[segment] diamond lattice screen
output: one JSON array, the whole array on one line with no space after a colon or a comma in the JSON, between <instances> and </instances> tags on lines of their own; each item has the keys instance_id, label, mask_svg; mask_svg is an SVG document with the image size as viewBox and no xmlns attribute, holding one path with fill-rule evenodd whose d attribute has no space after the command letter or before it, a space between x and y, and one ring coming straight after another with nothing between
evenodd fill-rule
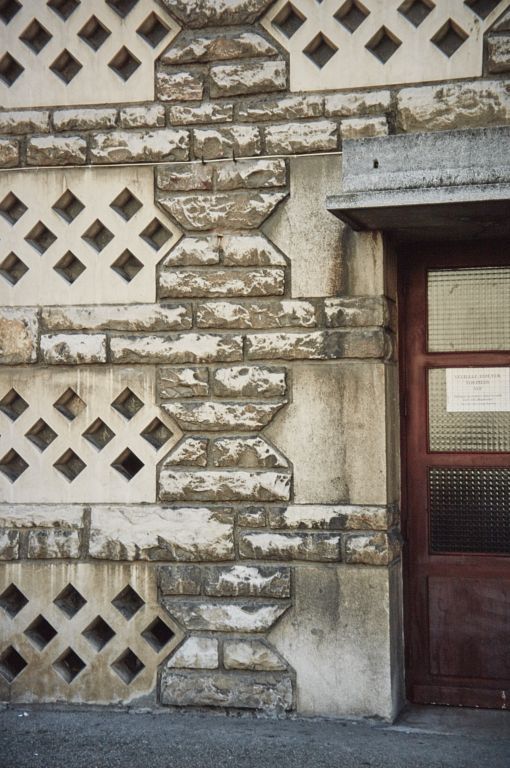
<instances>
[{"instance_id":1,"label":"diamond lattice screen","mask_svg":"<svg viewBox=\"0 0 510 768\"><path fill-rule=\"evenodd\" d=\"M8 0L0 3L0 103L5 107L23 107L148 101L154 97L154 61L178 33L179 27L154 0L48 0Z\"/></svg>"},{"instance_id":2,"label":"diamond lattice screen","mask_svg":"<svg viewBox=\"0 0 510 768\"><path fill-rule=\"evenodd\" d=\"M290 81L292 90L341 89L481 76L484 32L509 5L507 0L373 0L277 0L263 19L263 26L290 52Z\"/></svg>"}]
</instances>

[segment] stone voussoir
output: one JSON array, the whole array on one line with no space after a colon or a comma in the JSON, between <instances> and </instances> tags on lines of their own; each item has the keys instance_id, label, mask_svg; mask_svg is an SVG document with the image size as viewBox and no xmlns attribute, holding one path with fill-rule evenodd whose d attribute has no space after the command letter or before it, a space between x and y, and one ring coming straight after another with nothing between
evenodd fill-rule
<instances>
[{"instance_id":1,"label":"stone voussoir","mask_svg":"<svg viewBox=\"0 0 510 768\"><path fill-rule=\"evenodd\" d=\"M284 293L285 274L282 269L270 267L254 268L231 268L223 269L214 267L210 269L162 269L159 276L159 295L163 298L225 297L249 296L276 296Z\"/></svg>"},{"instance_id":2,"label":"stone voussoir","mask_svg":"<svg viewBox=\"0 0 510 768\"><path fill-rule=\"evenodd\" d=\"M284 403L232 402L201 401L199 402L167 402L162 404L162 409L175 420L184 431L230 431L234 430L242 432L259 431L271 421L279 410L283 407Z\"/></svg>"},{"instance_id":3,"label":"stone voussoir","mask_svg":"<svg viewBox=\"0 0 510 768\"><path fill-rule=\"evenodd\" d=\"M200 637L189 637L184 642L174 653L168 661L166 665L167 669L175 668L180 669L217 669L219 665L219 652L218 641L216 638Z\"/></svg>"},{"instance_id":4,"label":"stone voussoir","mask_svg":"<svg viewBox=\"0 0 510 768\"><path fill-rule=\"evenodd\" d=\"M228 0L228 2L218 2L218 0L163 0L163 5L186 27L197 28L249 24L254 22L271 4L272 0Z\"/></svg>"},{"instance_id":5,"label":"stone voussoir","mask_svg":"<svg viewBox=\"0 0 510 768\"><path fill-rule=\"evenodd\" d=\"M268 601L240 599L230 601L210 599L206 601L198 598L188 600L177 597L164 597L161 601L163 606L173 618L187 630L196 631L221 632L266 632L286 611L290 606L290 602L280 600L272 602Z\"/></svg>"},{"instance_id":6,"label":"stone voussoir","mask_svg":"<svg viewBox=\"0 0 510 768\"><path fill-rule=\"evenodd\" d=\"M254 471L242 469L237 469L229 471L213 470L188 470L182 469L172 470L165 467L160 471L159 488L159 496L162 501L201 501L220 502L243 501L280 501L289 499L291 478L289 474L270 470L264 471Z\"/></svg>"},{"instance_id":7,"label":"stone voussoir","mask_svg":"<svg viewBox=\"0 0 510 768\"><path fill-rule=\"evenodd\" d=\"M160 63L173 65L189 63L223 61L233 59L268 57L278 55L278 51L275 46L259 34L253 31L231 31L227 30L209 31L205 33L189 32L182 33L162 55L159 59Z\"/></svg>"},{"instance_id":8,"label":"stone voussoir","mask_svg":"<svg viewBox=\"0 0 510 768\"><path fill-rule=\"evenodd\" d=\"M186 466L205 467L207 463L208 440L200 437L186 437L176 446L166 458L163 467L168 468L175 466Z\"/></svg>"},{"instance_id":9,"label":"stone voussoir","mask_svg":"<svg viewBox=\"0 0 510 768\"><path fill-rule=\"evenodd\" d=\"M287 263L283 254L263 235L259 233L249 233L247 234L227 234L222 236L221 241L222 263L229 266L286 266Z\"/></svg>"},{"instance_id":10,"label":"stone voussoir","mask_svg":"<svg viewBox=\"0 0 510 768\"><path fill-rule=\"evenodd\" d=\"M286 185L286 170L285 161L278 159L240 159L235 162L226 162L218 165L216 171L216 188L220 191L238 189L249 188L280 187Z\"/></svg>"},{"instance_id":11,"label":"stone voussoir","mask_svg":"<svg viewBox=\"0 0 510 768\"><path fill-rule=\"evenodd\" d=\"M219 239L217 235L212 236L194 237L184 237L179 242L170 252L163 261L162 267L189 266L205 266L219 263L220 259L219 248Z\"/></svg>"},{"instance_id":12,"label":"stone voussoir","mask_svg":"<svg viewBox=\"0 0 510 768\"><path fill-rule=\"evenodd\" d=\"M203 231L214 229L257 229L287 195L283 192L240 191L231 193L176 194L169 196L161 195L158 200L161 207L166 211L183 227L190 230Z\"/></svg>"},{"instance_id":13,"label":"stone voussoir","mask_svg":"<svg viewBox=\"0 0 510 768\"><path fill-rule=\"evenodd\" d=\"M287 80L287 69L285 60L272 61L238 62L230 64L221 64L210 66L210 93L212 98L219 98L257 93L264 93L285 90Z\"/></svg>"},{"instance_id":14,"label":"stone voussoir","mask_svg":"<svg viewBox=\"0 0 510 768\"><path fill-rule=\"evenodd\" d=\"M224 665L226 669L248 670L259 671L280 671L285 670L287 666L281 657L268 645L262 640L243 639L241 640L224 640L223 651Z\"/></svg>"}]
</instances>

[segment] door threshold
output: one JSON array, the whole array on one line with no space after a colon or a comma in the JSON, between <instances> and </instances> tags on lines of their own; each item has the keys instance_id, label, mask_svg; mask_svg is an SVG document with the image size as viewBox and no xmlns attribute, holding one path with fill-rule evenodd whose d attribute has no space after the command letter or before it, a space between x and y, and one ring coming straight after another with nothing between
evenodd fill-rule
<instances>
[{"instance_id":1,"label":"door threshold","mask_svg":"<svg viewBox=\"0 0 510 768\"><path fill-rule=\"evenodd\" d=\"M412 732L435 733L445 735L460 735L464 734L472 738L492 738L499 739L505 736L510 737L510 710L493 710L462 707L407 704L393 724L388 728L395 730Z\"/></svg>"}]
</instances>

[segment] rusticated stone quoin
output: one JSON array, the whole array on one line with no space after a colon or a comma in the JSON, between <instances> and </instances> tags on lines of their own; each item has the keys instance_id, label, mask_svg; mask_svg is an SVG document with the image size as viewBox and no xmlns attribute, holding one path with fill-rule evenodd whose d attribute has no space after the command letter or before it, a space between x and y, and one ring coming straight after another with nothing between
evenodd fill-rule
<instances>
[{"instance_id":1,"label":"rusticated stone quoin","mask_svg":"<svg viewBox=\"0 0 510 768\"><path fill-rule=\"evenodd\" d=\"M162 208L170 214L178 223L186 229L202 231L212 229L257 229L285 196L285 193L267 192L240 192L193 195L183 195L177 194L170 197L161 196L158 201Z\"/></svg>"},{"instance_id":2,"label":"rusticated stone quoin","mask_svg":"<svg viewBox=\"0 0 510 768\"><path fill-rule=\"evenodd\" d=\"M284 90L286 86L286 66L284 61L268 61L264 62L225 64L212 66L210 71L211 97L225 97L246 94Z\"/></svg>"},{"instance_id":3,"label":"rusticated stone quoin","mask_svg":"<svg viewBox=\"0 0 510 768\"><path fill-rule=\"evenodd\" d=\"M268 424L282 407L284 403L261 403L247 402L241 403L207 401L203 402L163 403L163 409L185 430L223 431L238 430L243 432L250 431L258 431Z\"/></svg>"},{"instance_id":4,"label":"rusticated stone quoin","mask_svg":"<svg viewBox=\"0 0 510 768\"><path fill-rule=\"evenodd\" d=\"M258 296L277 295L284 294L284 270L272 268L232 269L223 269L216 267L210 270L163 270L160 275L159 283L160 295L164 298L180 297L182 298L201 297Z\"/></svg>"},{"instance_id":5,"label":"rusticated stone quoin","mask_svg":"<svg viewBox=\"0 0 510 768\"><path fill-rule=\"evenodd\" d=\"M241 501L245 500L264 501L272 501L285 500L290 497L290 476L281 472L237 470L228 472L203 470L187 471L181 469L174 471L164 468L160 474L160 498L164 501Z\"/></svg>"},{"instance_id":6,"label":"rusticated stone quoin","mask_svg":"<svg viewBox=\"0 0 510 768\"><path fill-rule=\"evenodd\" d=\"M290 603L283 601L271 602L240 600L228 603L210 599L206 601L198 599L192 600L184 600L180 598L163 597L161 605L183 626L188 630L216 632L265 632L278 620L289 607Z\"/></svg>"},{"instance_id":7,"label":"rusticated stone quoin","mask_svg":"<svg viewBox=\"0 0 510 768\"><path fill-rule=\"evenodd\" d=\"M284 675L258 673L220 672L198 672L176 671L165 669L162 676L161 687L161 701L164 706L213 706L270 710L291 710L293 699L291 678Z\"/></svg>"}]
</instances>

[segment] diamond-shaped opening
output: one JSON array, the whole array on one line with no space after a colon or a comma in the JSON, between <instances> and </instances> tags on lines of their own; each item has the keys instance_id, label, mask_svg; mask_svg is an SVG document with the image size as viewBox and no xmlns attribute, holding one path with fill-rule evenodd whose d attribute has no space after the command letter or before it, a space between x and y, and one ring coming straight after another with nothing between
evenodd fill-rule
<instances>
[{"instance_id":1,"label":"diamond-shaped opening","mask_svg":"<svg viewBox=\"0 0 510 768\"><path fill-rule=\"evenodd\" d=\"M153 47L156 47L164 38L168 34L169 29L155 13L151 13L137 30L137 32L147 43Z\"/></svg>"},{"instance_id":2,"label":"diamond-shaped opening","mask_svg":"<svg viewBox=\"0 0 510 768\"><path fill-rule=\"evenodd\" d=\"M65 49L50 66L50 68L66 85L70 83L83 66L70 52Z\"/></svg>"},{"instance_id":3,"label":"diamond-shaped opening","mask_svg":"<svg viewBox=\"0 0 510 768\"><path fill-rule=\"evenodd\" d=\"M156 250L159 250L168 240L171 236L170 231L155 217L146 228L140 233L140 237L146 241L150 246Z\"/></svg>"},{"instance_id":4,"label":"diamond-shaped opening","mask_svg":"<svg viewBox=\"0 0 510 768\"><path fill-rule=\"evenodd\" d=\"M55 242L56 237L40 220L26 236L25 240L41 254L44 254L49 247Z\"/></svg>"},{"instance_id":5,"label":"diamond-shaped opening","mask_svg":"<svg viewBox=\"0 0 510 768\"><path fill-rule=\"evenodd\" d=\"M27 211L27 206L13 193L10 191L0 204L0 214L13 226L23 215Z\"/></svg>"},{"instance_id":6,"label":"diamond-shaped opening","mask_svg":"<svg viewBox=\"0 0 510 768\"><path fill-rule=\"evenodd\" d=\"M141 436L154 447L158 450L169 440L172 435L172 433L159 418L155 418L141 433Z\"/></svg>"},{"instance_id":7,"label":"diamond-shaped opening","mask_svg":"<svg viewBox=\"0 0 510 768\"><path fill-rule=\"evenodd\" d=\"M12 251L0 265L0 274L12 285L16 285L18 282L28 270L28 268Z\"/></svg>"},{"instance_id":8,"label":"diamond-shaped opening","mask_svg":"<svg viewBox=\"0 0 510 768\"><path fill-rule=\"evenodd\" d=\"M69 250L54 266L53 269L64 278L67 282L71 284L75 282L85 269L85 267L81 261Z\"/></svg>"},{"instance_id":9,"label":"diamond-shaped opening","mask_svg":"<svg viewBox=\"0 0 510 768\"><path fill-rule=\"evenodd\" d=\"M2 654L0 657L0 673L8 682L12 682L23 670L27 666L27 662L24 659L13 646L9 646Z\"/></svg>"},{"instance_id":10,"label":"diamond-shaped opening","mask_svg":"<svg viewBox=\"0 0 510 768\"><path fill-rule=\"evenodd\" d=\"M80 673L85 668L86 664L70 647L52 664L65 681L70 684Z\"/></svg>"},{"instance_id":11,"label":"diamond-shaped opening","mask_svg":"<svg viewBox=\"0 0 510 768\"><path fill-rule=\"evenodd\" d=\"M27 462L13 449L10 449L0 461L0 471L13 483L21 476L28 466Z\"/></svg>"},{"instance_id":12,"label":"diamond-shaped opening","mask_svg":"<svg viewBox=\"0 0 510 768\"><path fill-rule=\"evenodd\" d=\"M142 203L134 196L128 188L126 188L111 202L110 207L126 220L130 220L137 212L142 207Z\"/></svg>"},{"instance_id":13,"label":"diamond-shaped opening","mask_svg":"<svg viewBox=\"0 0 510 768\"><path fill-rule=\"evenodd\" d=\"M337 47L320 32L309 44L303 51L316 65L319 68L323 68L337 51Z\"/></svg>"},{"instance_id":14,"label":"diamond-shaped opening","mask_svg":"<svg viewBox=\"0 0 510 768\"><path fill-rule=\"evenodd\" d=\"M350 33L354 33L371 12L357 0L347 0L339 9L333 17L342 24Z\"/></svg>"},{"instance_id":15,"label":"diamond-shaped opening","mask_svg":"<svg viewBox=\"0 0 510 768\"><path fill-rule=\"evenodd\" d=\"M397 10L410 22L417 28L425 19L433 9L435 6L431 0L406 0Z\"/></svg>"},{"instance_id":16,"label":"diamond-shaped opening","mask_svg":"<svg viewBox=\"0 0 510 768\"><path fill-rule=\"evenodd\" d=\"M114 235L97 219L84 233L82 237L87 243L97 251L101 252L109 243L113 239Z\"/></svg>"},{"instance_id":17,"label":"diamond-shaped opening","mask_svg":"<svg viewBox=\"0 0 510 768\"><path fill-rule=\"evenodd\" d=\"M25 69L7 52L0 60L0 78L8 87L12 86Z\"/></svg>"},{"instance_id":18,"label":"diamond-shaped opening","mask_svg":"<svg viewBox=\"0 0 510 768\"><path fill-rule=\"evenodd\" d=\"M43 451L54 441L58 434L42 419L39 419L26 434L25 436L42 451Z\"/></svg>"},{"instance_id":19,"label":"diamond-shaped opening","mask_svg":"<svg viewBox=\"0 0 510 768\"><path fill-rule=\"evenodd\" d=\"M29 601L14 583L11 583L0 596L0 607L12 618L18 614Z\"/></svg>"},{"instance_id":20,"label":"diamond-shaped opening","mask_svg":"<svg viewBox=\"0 0 510 768\"><path fill-rule=\"evenodd\" d=\"M0 17L5 24L8 24L12 19L18 12L22 6L17 0L0 0Z\"/></svg>"},{"instance_id":21,"label":"diamond-shaped opening","mask_svg":"<svg viewBox=\"0 0 510 768\"><path fill-rule=\"evenodd\" d=\"M102 419L97 418L88 428L83 434L83 437L95 446L98 451L102 450L113 438L115 434Z\"/></svg>"},{"instance_id":22,"label":"diamond-shaped opening","mask_svg":"<svg viewBox=\"0 0 510 768\"><path fill-rule=\"evenodd\" d=\"M97 616L87 628L82 633L94 648L99 652L115 635L114 630L103 620L101 616Z\"/></svg>"},{"instance_id":23,"label":"diamond-shaped opening","mask_svg":"<svg viewBox=\"0 0 510 768\"><path fill-rule=\"evenodd\" d=\"M86 600L70 582L57 596L53 602L69 619L73 618L83 607L86 603Z\"/></svg>"},{"instance_id":24,"label":"diamond-shaped opening","mask_svg":"<svg viewBox=\"0 0 510 768\"><path fill-rule=\"evenodd\" d=\"M29 626L25 631L24 635L27 635L34 645L39 649L43 649L57 634L57 632L53 626L40 614Z\"/></svg>"},{"instance_id":25,"label":"diamond-shaped opening","mask_svg":"<svg viewBox=\"0 0 510 768\"><path fill-rule=\"evenodd\" d=\"M496 7L499 4L500 0L465 0L465 4L482 19L485 19Z\"/></svg>"},{"instance_id":26,"label":"diamond-shaped opening","mask_svg":"<svg viewBox=\"0 0 510 768\"><path fill-rule=\"evenodd\" d=\"M48 31L48 30L41 25L37 19L33 19L29 25L20 36L20 38L36 55L40 52L53 36Z\"/></svg>"},{"instance_id":27,"label":"diamond-shaped opening","mask_svg":"<svg viewBox=\"0 0 510 768\"><path fill-rule=\"evenodd\" d=\"M140 65L140 62L124 45L109 63L108 65L122 80L127 81L133 74Z\"/></svg>"},{"instance_id":28,"label":"diamond-shaped opening","mask_svg":"<svg viewBox=\"0 0 510 768\"><path fill-rule=\"evenodd\" d=\"M143 402L135 394L132 390L127 387L111 404L119 413L129 420L144 406Z\"/></svg>"},{"instance_id":29,"label":"diamond-shaped opening","mask_svg":"<svg viewBox=\"0 0 510 768\"><path fill-rule=\"evenodd\" d=\"M144 665L138 657L134 654L132 650L128 648L113 662L111 666L118 675L128 686L144 668Z\"/></svg>"},{"instance_id":30,"label":"diamond-shaped opening","mask_svg":"<svg viewBox=\"0 0 510 768\"><path fill-rule=\"evenodd\" d=\"M138 0L106 0L107 3L120 17L125 18L138 2Z\"/></svg>"},{"instance_id":31,"label":"diamond-shaped opening","mask_svg":"<svg viewBox=\"0 0 510 768\"><path fill-rule=\"evenodd\" d=\"M96 52L110 35L111 33L99 20L96 16L92 16L78 33L78 36Z\"/></svg>"},{"instance_id":32,"label":"diamond-shaped opening","mask_svg":"<svg viewBox=\"0 0 510 768\"><path fill-rule=\"evenodd\" d=\"M69 223L73 221L81 212L85 206L69 189L63 194L52 207L63 219Z\"/></svg>"},{"instance_id":33,"label":"diamond-shaped opening","mask_svg":"<svg viewBox=\"0 0 510 768\"><path fill-rule=\"evenodd\" d=\"M111 269L121 276L126 282L130 283L138 273L144 266L128 249L125 249L123 253L111 265Z\"/></svg>"},{"instance_id":34,"label":"diamond-shaped opening","mask_svg":"<svg viewBox=\"0 0 510 768\"><path fill-rule=\"evenodd\" d=\"M150 644L155 651L160 652L167 643L171 640L174 635L173 631L158 617L142 632L142 635L146 641Z\"/></svg>"},{"instance_id":35,"label":"diamond-shaped opening","mask_svg":"<svg viewBox=\"0 0 510 768\"><path fill-rule=\"evenodd\" d=\"M464 42L469 35L463 30L450 18L438 31L431 40L447 57L451 57Z\"/></svg>"},{"instance_id":36,"label":"diamond-shaped opening","mask_svg":"<svg viewBox=\"0 0 510 768\"><path fill-rule=\"evenodd\" d=\"M47 5L65 21L74 11L78 6L80 4L80 0L48 0Z\"/></svg>"},{"instance_id":37,"label":"diamond-shaped opening","mask_svg":"<svg viewBox=\"0 0 510 768\"><path fill-rule=\"evenodd\" d=\"M145 464L129 449L125 449L111 465L115 469L129 481L135 477Z\"/></svg>"},{"instance_id":38,"label":"diamond-shaped opening","mask_svg":"<svg viewBox=\"0 0 510 768\"><path fill-rule=\"evenodd\" d=\"M115 598L111 601L113 606L123 615L126 620L130 620L140 609L144 604L144 602L140 595L128 584L124 589L119 592Z\"/></svg>"},{"instance_id":39,"label":"diamond-shaped opening","mask_svg":"<svg viewBox=\"0 0 510 768\"><path fill-rule=\"evenodd\" d=\"M70 421L74 420L79 414L86 407L85 403L72 388L68 388L54 404L54 407Z\"/></svg>"},{"instance_id":40,"label":"diamond-shaped opening","mask_svg":"<svg viewBox=\"0 0 510 768\"><path fill-rule=\"evenodd\" d=\"M307 19L291 2L285 4L278 14L273 19L272 24L280 30L287 38L291 38Z\"/></svg>"},{"instance_id":41,"label":"diamond-shaped opening","mask_svg":"<svg viewBox=\"0 0 510 768\"><path fill-rule=\"evenodd\" d=\"M0 411L4 412L13 422L29 407L27 402L12 388L0 401Z\"/></svg>"},{"instance_id":42,"label":"diamond-shaped opening","mask_svg":"<svg viewBox=\"0 0 510 768\"><path fill-rule=\"evenodd\" d=\"M62 456L52 465L71 482L73 482L86 466L86 465L72 449L67 449Z\"/></svg>"},{"instance_id":43,"label":"diamond-shaped opening","mask_svg":"<svg viewBox=\"0 0 510 768\"><path fill-rule=\"evenodd\" d=\"M365 46L370 52L383 63L386 63L395 52L401 44L401 41L383 25Z\"/></svg>"}]
</instances>

